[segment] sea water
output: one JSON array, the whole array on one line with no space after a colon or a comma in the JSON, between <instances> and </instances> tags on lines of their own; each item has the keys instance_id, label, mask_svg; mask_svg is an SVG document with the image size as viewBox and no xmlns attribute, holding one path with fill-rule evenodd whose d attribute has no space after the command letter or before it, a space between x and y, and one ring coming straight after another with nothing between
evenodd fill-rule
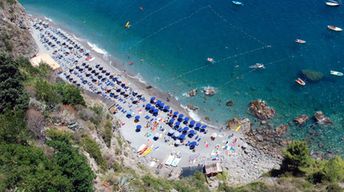
<instances>
[{"instance_id":1,"label":"sea water","mask_svg":"<svg viewBox=\"0 0 344 192\"><path fill-rule=\"evenodd\" d=\"M315 111L321 110L334 121L334 126L315 126L311 123L303 127L290 126L288 136L295 139L306 139L315 150L322 145L321 151L330 150L344 154L344 78L329 76L329 70L344 71L344 33L338 33L327 30L327 25L335 25L344 28L344 7L331 8L326 6L323 1L315 0L284 1L256 0L258 1L243 0L244 6L237 6L228 0L161 0L157 1L145 0L106 0L102 1L90 0L86 1L76 0L61 1L57 0L20 0L29 13L43 15L77 34L79 37L87 39L96 51L110 55L119 60L122 67L135 74L139 74L145 81L177 97L183 105L191 104L200 108L197 113L217 124L223 124L229 119L235 117L248 117L253 120L247 109L250 101L259 98L264 100L276 110L277 114L272 123L276 126L290 122L297 116L301 114L313 115ZM302 69L310 69L323 73L324 77L321 81L314 83L309 82L302 88L293 81L299 76ZM218 93L212 97L204 96L201 92L203 86L214 86ZM248 67L256 63L264 63L266 70L253 70ZM196 97L184 97L185 93L196 87L199 91ZM297 38L303 39L308 42L303 45L294 43ZM212 64L206 62L207 57L213 57L216 62ZM231 108L225 105L227 100L232 100L234 104ZM129 20L132 28L125 29L124 25ZM310 135L310 132L316 132L316 137ZM133 65L127 64L134 61Z\"/></svg>"}]
</instances>

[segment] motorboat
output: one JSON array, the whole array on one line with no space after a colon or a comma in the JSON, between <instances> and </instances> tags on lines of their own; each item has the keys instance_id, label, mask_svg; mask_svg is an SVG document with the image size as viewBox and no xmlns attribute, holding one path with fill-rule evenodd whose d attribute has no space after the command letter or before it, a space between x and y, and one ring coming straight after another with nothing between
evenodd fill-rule
<instances>
[{"instance_id":1,"label":"motorboat","mask_svg":"<svg viewBox=\"0 0 344 192\"><path fill-rule=\"evenodd\" d=\"M127 21L124 27L127 29L129 29L131 26L130 21Z\"/></svg>"},{"instance_id":2,"label":"motorboat","mask_svg":"<svg viewBox=\"0 0 344 192\"><path fill-rule=\"evenodd\" d=\"M265 69L265 68L264 64L258 63L257 63L254 65L249 66L249 68L254 69Z\"/></svg>"},{"instance_id":3,"label":"motorboat","mask_svg":"<svg viewBox=\"0 0 344 192\"><path fill-rule=\"evenodd\" d=\"M342 72L332 70L331 69L330 74L336 76L340 76L340 77L344 75Z\"/></svg>"},{"instance_id":4,"label":"motorboat","mask_svg":"<svg viewBox=\"0 0 344 192\"><path fill-rule=\"evenodd\" d=\"M238 1L233 1L231 2L235 5L243 6L244 4L242 2Z\"/></svg>"},{"instance_id":5,"label":"motorboat","mask_svg":"<svg viewBox=\"0 0 344 192\"><path fill-rule=\"evenodd\" d=\"M296 83L302 86L305 86L306 85L305 81L304 81L300 78L299 78L295 80Z\"/></svg>"},{"instance_id":6,"label":"motorboat","mask_svg":"<svg viewBox=\"0 0 344 192\"><path fill-rule=\"evenodd\" d=\"M295 42L299 44L305 44L307 42L304 40L300 39L296 39Z\"/></svg>"},{"instance_id":7,"label":"motorboat","mask_svg":"<svg viewBox=\"0 0 344 192\"><path fill-rule=\"evenodd\" d=\"M207 61L211 63L215 63L215 62L214 58L209 57L208 56Z\"/></svg>"},{"instance_id":8,"label":"motorboat","mask_svg":"<svg viewBox=\"0 0 344 192\"><path fill-rule=\"evenodd\" d=\"M328 1L327 1L324 3L328 6L333 7L338 7L340 5L339 2L332 0Z\"/></svg>"},{"instance_id":9,"label":"motorboat","mask_svg":"<svg viewBox=\"0 0 344 192\"><path fill-rule=\"evenodd\" d=\"M343 29L339 27L333 25L329 25L326 27L330 30L334 31L339 32L343 31Z\"/></svg>"}]
</instances>

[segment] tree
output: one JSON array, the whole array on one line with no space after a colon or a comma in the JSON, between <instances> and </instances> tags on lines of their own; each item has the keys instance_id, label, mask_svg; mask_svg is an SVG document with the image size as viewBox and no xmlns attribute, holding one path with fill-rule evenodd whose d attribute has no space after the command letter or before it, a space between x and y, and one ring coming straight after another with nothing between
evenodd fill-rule
<instances>
[{"instance_id":1,"label":"tree","mask_svg":"<svg viewBox=\"0 0 344 192\"><path fill-rule=\"evenodd\" d=\"M16 62L10 57L4 55L0 55L0 114L6 111L17 110L25 110L28 105L28 96L24 90L22 83L23 78L18 70Z\"/></svg>"},{"instance_id":2,"label":"tree","mask_svg":"<svg viewBox=\"0 0 344 192\"><path fill-rule=\"evenodd\" d=\"M283 156L284 158L282 162L281 169L282 172L290 172L294 174L295 175L303 175L305 174L305 170L313 164L313 160L310 155L309 150L306 143L301 141L295 141L288 145L287 149L283 151Z\"/></svg>"},{"instance_id":3,"label":"tree","mask_svg":"<svg viewBox=\"0 0 344 192\"><path fill-rule=\"evenodd\" d=\"M64 83L59 83L61 84L57 84L56 89L58 94L61 96L63 105L64 104L77 105L85 105L85 102L83 98L79 89L71 85Z\"/></svg>"},{"instance_id":4,"label":"tree","mask_svg":"<svg viewBox=\"0 0 344 192\"><path fill-rule=\"evenodd\" d=\"M58 103L61 101L61 97L60 96L56 91L54 86L45 80L39 79L37 79L35 83L36 95L38 99L44 101L49 105L53 105Z\"/></svg>"},{"instance_id":5,"label":"tree","mask_svg":"<svg viewBox=\"0 0 344 192\"><path fill-rule=\"evenodd\" d=\"M13 111L15 112L6 112L5 114L1 115L0 116L0 144L3 143L18 143L25 144L28 136L24 120L24 116L22 112L18 111Z\"/></svg>"},{"instance_id":6,"label":"tree","mask_svg":"<svg viewBox=\"0 0 344 192\"><path fill-rule=\"evenodd\" d=\"M325 164L323 172L324 172L325 178L327 180L331 182L343 182L344 180L344 161L341 157L337 156L331 159Z\"/></svg>"}]
</instances>

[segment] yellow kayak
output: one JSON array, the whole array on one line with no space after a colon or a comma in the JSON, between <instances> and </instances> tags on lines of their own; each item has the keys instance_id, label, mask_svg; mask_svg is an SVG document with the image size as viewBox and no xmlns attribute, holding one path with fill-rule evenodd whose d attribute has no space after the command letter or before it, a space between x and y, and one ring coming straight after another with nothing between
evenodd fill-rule
<instances>
[{"instance_id":1,"label":"yellow kayak","mask_svg":"<svg viewBox=\"0 0 344 192\"><path fill-rule=\"evenodd\" d=\"M147 150L146 149L142 155L143 157L146 156L152 152L152 148L150 146Z\"/></svg>"},{"instance_id":2,"label":"yellow kayak","mask_svg":"<svg viewBox=\"0 0 344 192\"><path fill-rule=\"evenodd\" d=\"M239 125L235 130L235 131L239 131L241 127L241 125Z\"/></svg>"}]
</instances>

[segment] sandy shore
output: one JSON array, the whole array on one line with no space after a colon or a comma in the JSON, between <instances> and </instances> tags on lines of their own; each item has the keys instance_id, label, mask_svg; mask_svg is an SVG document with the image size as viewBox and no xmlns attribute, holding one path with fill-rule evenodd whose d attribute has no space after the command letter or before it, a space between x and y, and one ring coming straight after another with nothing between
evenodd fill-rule
<instances>
[{"instance_id":1,"label":"sandy shore","mask_svg":"<svg viewBox=\"0 0 344 192\"><path fill-rule=\"evenodd\" d=\"M96 52L88 45L86 40L75 39L73 34L63 29L50 21L44 20L48 27L38 31L34 26L31 30L33 37L38 45L40 54L48 54L55 58L59 58L56 62L60 64L64 73L60 74L61 78L80 87L92 92L97 92L117 108L117 112L114 116L122 121L122 126L119 130L124 137L131 145L135 154L137 149L144 144L148 146L151 150L148 154L140 155L142 162L153 169L161 169L161 166L180 172L185 168L217 162L221 163L222 167L229 172L231 183L238 184L250 182L258 178L264 173L273 168L278 167L280 160L259 150L252 146L247 144L242 134L239 132L228 130L220 130L213 127L208 127L206 133L196 131L196 135L192 138L187 137L183 143L176 147L176 141L167 136L167 133L173 129L165 122L171 119L170 115L161 111L157 117L151 115L144 107L153 95L170 106L173 111L178 111L183 114L187 115L188 113L173 96L162 92L154 88L147 89L147 85L141 82L136 78L120 69L121 65L116 64L115 60ZM93 69L102 66L105 71L109 71L114 76L119 78L128 88L124 91L130 93L136 92L147 100L139 100L137 104L133 104L132 101L138 99L130 95L126 98L112 99L105 91L106 87L97 84L91 83L89 78L85 77L85 72L75 70L76 66L84 69L83 63ZM54 34L54 31L61 31L69 36L72 41L86 49L93 59L84 61L83 55L76 51L72 48L67 58L56 56L63 53L67 50L63 49L49 47L42 39L42 37L49 39L48 35L44 35L47 30ZM191 142L199 139L198 146L193 150L186 146L187 142ZM171 166L167 161L172 154L174 158L179 160L176 166ZM128 118L128 111L134 116L138 115L141 117L139 121L134 121L134 117ZM143 127L138 133L135 128L139 124ZM154 136L160 137L156 142ZM214 140L213 135L217 135ZM38 19L33 17L33 20ZM87 80L88 83L83 83Z\"/></svg>"}]
</instances>

